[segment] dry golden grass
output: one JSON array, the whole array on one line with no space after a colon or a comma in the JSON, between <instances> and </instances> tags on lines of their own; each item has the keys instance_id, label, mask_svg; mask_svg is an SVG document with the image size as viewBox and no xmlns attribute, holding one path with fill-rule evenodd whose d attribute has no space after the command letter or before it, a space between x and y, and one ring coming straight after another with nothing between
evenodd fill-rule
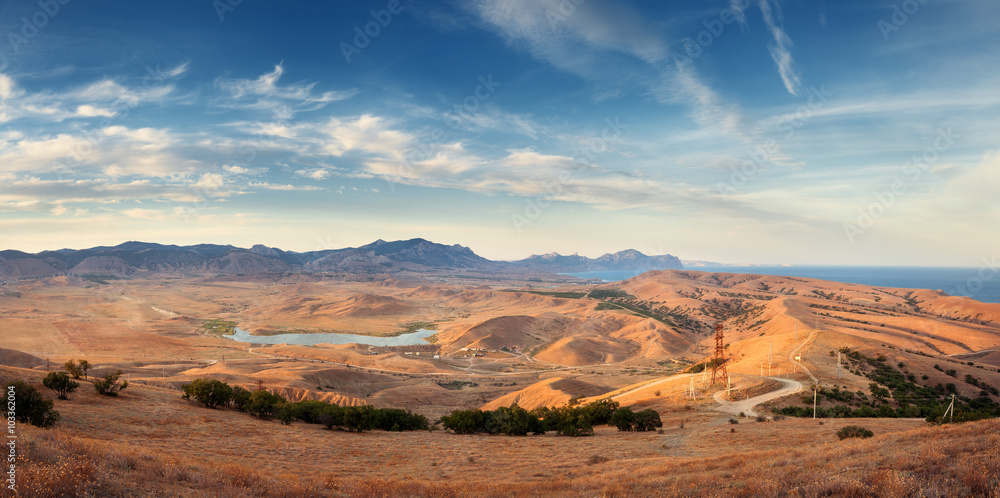
<instances>
[{"instance_id":1,"label":"dry golden grass","mask_svg":"<svg viewBox=\"0 0 1000 498\"><path fill-rule=\"evenodd\" d=\"M726 423L729 417L689 406L663 410L663 432L623 433L601 426L591 438L565 438L550 434L532 437L466 436L437 432L351 434L299 423L285 426L229 410L210 410L180 399L179 392L138 385L128 388L119 399L102 398L86 388L55 404L64 417L55 430L19 427L18 482L23 496L457 496L914 496L1000 496L1000 421L992 420L938 428L916 420L834 420L789 419L777 422ZM854 423L875 431L874 439L839 441L837 429ZM28 370L0 368L0 381L22 376L37 385L42 374Z\"/></svg>"}]
</instances>

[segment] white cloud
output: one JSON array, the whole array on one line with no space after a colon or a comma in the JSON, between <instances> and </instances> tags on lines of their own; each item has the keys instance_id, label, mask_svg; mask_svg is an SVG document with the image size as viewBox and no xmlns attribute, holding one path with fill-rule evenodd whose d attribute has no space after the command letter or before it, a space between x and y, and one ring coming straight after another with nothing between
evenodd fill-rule
<instances>
[{"instance_id":1,"label":"white cloud","mask_svg":"<svg viewBox=\"0 0 1000 498\"><path fill-rule=\"evenodd\" d=\"M331 175L329 171L324 169L316 169L312 170L299 170L295 172L297 175L316 180L323 180L329 178Z\"/></svg>"},{"instance_id":2,"label":"white cloud","mask_svg":"<svg viewBox=\"0 0 1000 498\"><path fill-rule=\"evenodd\" d=\"M121 213L128 217L149 220L164 220L168 218L167 214L161 211L157 210L137 208L125 210L121 211Z\"/></svg>"},{"instance_id":3,"label":"white cloud","mask_svg":"<svg viewBox=\"0 0 1000 498\"><path fill-rule=\"evenodd\" d=\"M315 83L301 83L279 86L278 82L284 72L283 65L277 64L272 72L261 75L256 80L219 78L215 81L217 87L228 94L228 98L220 99L218 102L221 107L269 112L280 120L291 119L296 113L321 109L330 103L351 98L359 92L355 89L314 93Z\"/></svg>"},{"instance_id":4,"label":"white cloud","mask_svg":"<svg viewBox=\"0 0 1000 498\"><path fill-rule=\"evenodd\" d=\"M508 39L527 43L532 51L543 58L551 60L564 51L565 44L576 44L582 42L593 48L619 51L649 62L661 60L667 55L667 46L655 31L631 6L623 2L605 2L598 0L580 3L561 0L481 0L475 3L475 9L482 18L499 29Z\"/></svg>"},{"instance_id":5,"label":"white cloud","mask_svg":"<svg viewBox=\"0 0 1000 498\"><path fill-rule=\"evenodd\" d=\"M736 20L744 31L747 29L747 20L745 12L745 7L749 4L749 0L730 0L729 10L733 13Z\"/></svg>"},{"instance_id":6,"label":"white cloud","mask_svg":"<svg viewBox=\"0 0 1000 498\"><path fill-rule=\"evenodd\" d=\"M254 188L260 188L268 190L281 191L319 191L324 189L318 187L309 185L305 186L297 186L289 184L276 184L264 182L255 182L250 184L247 186Z\"/></svg>"},{"instance_id":7,"label":"white cloud","mask_svg":"<svg viewBox=\"0 0 1000 498\"><path fill-rule=\"evenodd\" d=\"M777 66L781 78L788 92L793 95L798 95L801 85L800 77L794 68L794 62L790 50L793 44L782 26L780 8L776 3L772 9L770 0L759 0L759 5L764 20L774 39L774 44L768 46L771 57Z\"/></svg>"},{"instance_id":8,"label":"white cloud","mask_svg":"<svg viewBox=\"0 0 1000 498\"><path fill-rule=\"evenodd\" d=\"M18 87L17 82L9 75L0 73L0 124L25 119L32 119L52 123L57 123L70 119L110 118L146 103L162 101L173 93L175 87L168 81L157 78L156 83L146 82L144 86L133 88L127 87L109 78L105 78L62 92L55 92L45 90L29 93Z\"/></svg>"}]
</instances>

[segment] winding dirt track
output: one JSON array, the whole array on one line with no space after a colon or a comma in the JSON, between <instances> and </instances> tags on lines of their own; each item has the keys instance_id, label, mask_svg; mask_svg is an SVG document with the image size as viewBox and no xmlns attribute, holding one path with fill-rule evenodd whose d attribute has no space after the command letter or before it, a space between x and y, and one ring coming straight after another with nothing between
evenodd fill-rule
<instances>
[{"instance_id":1,"label":"winding dirt track","mask_svg":"<svg viewBox=\"0 0 1000 498\"><path fill-rule=\"evenodd\" d=\"M764 379L770 379L778 381L784 384L781 389L743 400L735 401L729 401L722 398L726 391L720 391L715 393L714 398L719 405L716 410L735 415L742 413L749 417L755 417L759 414L752 409L758 405L767 401L796 393L802 390L803 386L800 382L793 380L774 377L761 377Z\"/></svg>"}]
</instances>

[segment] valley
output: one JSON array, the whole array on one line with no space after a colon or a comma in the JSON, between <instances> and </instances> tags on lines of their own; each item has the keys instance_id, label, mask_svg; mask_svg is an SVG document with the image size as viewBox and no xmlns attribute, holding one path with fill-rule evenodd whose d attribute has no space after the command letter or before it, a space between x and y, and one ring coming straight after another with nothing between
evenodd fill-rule
<instances>
[{"instance_id":1,"label":"valley","mask_svg":"<svg viewBox=\"0 0 1000 498\"><path fill-rule=\"evenodd\" d=\"M553 482L572 482L581 490L599 489L607 483L582 477L592 471L615 478L609 489L647 489L662 465L678 469L697 461L727 462L737 454L772 454L795 440L804 444L802 458L818 458L837 428L859 422L885 438L935 429L921 418L827 418L820 427L810 418L784 418L778 411L809 406L802 397L814 387L874 395L869 368L843 359L838 378L837 351L848 351L907 373L921 386L946 386L959 396L974 400L986 386L1000 386L1000 306L926 290L885 288L790 277L663 269L611 284L538 280L467 282L431 272L366 277L310 274L210 275L110 279L100 282L68 274L3 285L0 354L3 377L37 379L69 360L88 359L93 377L120 369L132 386L116 401L81 393L55 405L65 415L53 433L25 432L55 445L105 441L154 453L155 462L182 462L179 472L199 473L219 464L258 468L281 478L268 486L319 486L321 496L337 486L375 486L409 495L408 480L429 496L450 496L454 489L430 484L434 480L460 480L496 494L520 485L548 494L561 494ZM342 405L408 409L433 421L456 410L501 408L515 403L528 410L609 399L636 410L655 408L665 424L661 432L628 434L600 426L592 438L460 436L446 432L338 434L301 424L285 426L225 410L195 408L179 398L181 386L198 378L215 379L251 390L262 387L291 401L311 399ZM359 344L269 344L233 341L225 335L237 328L272 341L284 333L307 334L335 333L391 338L420 329L433 331L426 344L379 347ZM716 322L723 325L731 387L709 384ZM325 445L362 447L338 458L339 464L303 464L304 455L323 455ZM611 466L586 462L593 455L646 469L627 477ZM239 433L261 433L262 449L241 455ZM484 462L509 460L510 473L484 473ZM400 447L420 447L419 466L399 456ZM838 402L824 394L817 403L822 410L833 410ZM127 415L116 413L118 405L132 407ZM289 443L294 450L266 451ZM960 380L975 377L977 386Z\"/></svg>"}]
</instances>

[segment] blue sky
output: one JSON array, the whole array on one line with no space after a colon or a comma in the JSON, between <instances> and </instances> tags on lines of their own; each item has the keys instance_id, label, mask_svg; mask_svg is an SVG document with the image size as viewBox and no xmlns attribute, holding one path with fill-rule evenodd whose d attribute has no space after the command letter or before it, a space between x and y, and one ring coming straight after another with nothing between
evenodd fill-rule
<instances>
[{"instance_id":1,"label":"blue sky","mask_svg":"<svg viewBox=\"0 0 1000 498\"><path fill-rule=\"evenodd\" d=\"M1000 4L992 0L823 1L735 0L681 2L576 0L304 2L219 1L149 2L6 2L0 13L0 247L33 251L140 240L167 243L263 244L300 251L361 245L375 240L420 237L447 244L462 244L493 260L553 251L593 256L624 249L723 262L977 266L1000 251L1000 56Z\"/></svg>"}]
</instances>

